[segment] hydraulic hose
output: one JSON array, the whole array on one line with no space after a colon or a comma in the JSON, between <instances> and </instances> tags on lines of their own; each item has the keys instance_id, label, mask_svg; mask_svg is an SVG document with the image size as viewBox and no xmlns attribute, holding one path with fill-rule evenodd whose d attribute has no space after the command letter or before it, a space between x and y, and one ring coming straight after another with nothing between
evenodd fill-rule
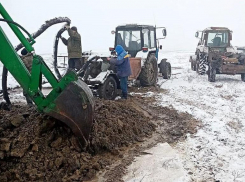
<instances>
[{"instance_id":1,"label":"hydraulic hose","mask_svg":"<svg viewBox=\"0 0 245 182\"><path fill-rule=\"evenodd\" d=\"M46 21L36 32L31 35L20 25L18 23L10 21L4 19L0 19L1 21L9 23L13 23L14 24L24 31L28 36L29 38L26 40L31 41L35 39L39 36L50 27L53 25L60 23L65 23L70 24L71 22L71 20L69 18L65 17L59 17L57 18L56 18ZM5 66L3 66L2 77L2 81L3 97L7 104L11 104L7 90L7 79L8 71ZM18 52L22 47L23 49L23 45L21 43L15 47L16 52Z\"/></svg>"},{"instance_id":2,"label":"hydraulic hose","mask_svg":"<svg viewBox=\"0 0 245 182\"><path fill-rule=\"evenodd\" d=\"M53 55L54 57L53 62L55 73L59 80L60 78L61 80L62 76L59 71L58 68L57 62L58 50L59 39L62 34L66 29L65 28L61 28L58 32L55 38L54 44Z\"/></svg>"},{"instance_id":3,"label":"hydraulic hose","mask_svg":"<svg viewBox=\"0 0 245 182\"><path fill-rule=\"evenodd\" d=\"M32 37L35 39L39 36L50 27L56 24L61 23L66 23L70 25L71 21L69 18L65 17L59 17L52 19L45 22L46 23L42 25L36 32L32 34ZM24 47L22 46L24 45L20 44L16 46L15 50L18 51L22 48ZM28 41L31 39L27 39Z\"/></svg>"},{"instance_id":4,"label":"hydraulic hose","mask_svg":"<svg viewBox=\"0 0 245 182\"><path fill-rule=\"evenodd\" d=\"M35 42L34 39L29 32L25 29L19 24L13 21L7 20L0 18L0 21L12 24L16 25L18 27L26 33L31 41Z\"/></svg>"}]
</instances>

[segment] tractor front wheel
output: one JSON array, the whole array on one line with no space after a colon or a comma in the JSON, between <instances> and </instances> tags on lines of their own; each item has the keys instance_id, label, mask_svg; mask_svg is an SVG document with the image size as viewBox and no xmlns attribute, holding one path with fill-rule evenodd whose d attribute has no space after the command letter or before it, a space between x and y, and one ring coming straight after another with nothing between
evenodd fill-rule
<instances>
[{"instance_id":1,"label":"tractor front wheel","mask_svg":"<svg viewBox=\"0 0 245 182\"><path fill-rule=\"evenodd\" d=\"M202 55L199 61L198 70L197 69L198 73L198 74L203 75L205 74L206 70L206 66L207 62L206 64L207 60L206 62L206 56Z\"/></svg>"},{"instance_id":2,"label":"tractor front wheel","mask_svg":"<svg viewBox=\"0 0 245 182\"><path fill-rule=\"evenodd\" d=\"M143 67L139 76L140 84L143 86L151 86L156 84L158 72L157 60L155 56L152 54L151 54L146 61L144 67Z\"/></svg>"},{"instance_id":3,"label":"tractor front wheel","mask_svg":"<svg viewBox=\"0 0 245 182\"><path fill-rule=\"evenodd\" d=\"M111 76L109 76L101 86L100 84L98 91L99 97L104 99L107 100L114 100L116 98L117 94L117 84L115 78Z\"/></svg>"}]
</instances>

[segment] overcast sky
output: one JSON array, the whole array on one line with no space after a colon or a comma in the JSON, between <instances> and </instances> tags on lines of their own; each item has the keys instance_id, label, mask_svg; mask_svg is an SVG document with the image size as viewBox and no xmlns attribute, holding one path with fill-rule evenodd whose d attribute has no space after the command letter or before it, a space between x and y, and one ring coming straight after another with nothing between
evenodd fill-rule
<instances>
[{"instance_id":1,"label":"overcast sky","mask_svg":"<svg viewBox=\"0 0 245 182\"><path fill-rule=\"evenodd\" d=\"M236 46L245 46L245 0L123 0L41 0L0 0L13 19L27 29L31 33L35 32L45 21L57 17L62 16L70 18L73 26L77 26L78 30L82 37L83 51L92 50L106 50L114 45L114 36L110 33L118 25L130 23L141 23L159 26L166 26L168 35L166 39L161 41L164 50L172 51L179 50L195 50L198 40L194 37L196 30L201 30L211 26L224 26L233 30L233 39L232 44ZM34 46L37 54L52 53L54 38L57 32L62 27L62 23L54 26L49 29L38 38L37 42ZM10 38L14 46L19 43L8 28L0 22L7 34ZM66 52L66 47L62 45L59 48L60 52Z\"/></svg>"}]
</instances>

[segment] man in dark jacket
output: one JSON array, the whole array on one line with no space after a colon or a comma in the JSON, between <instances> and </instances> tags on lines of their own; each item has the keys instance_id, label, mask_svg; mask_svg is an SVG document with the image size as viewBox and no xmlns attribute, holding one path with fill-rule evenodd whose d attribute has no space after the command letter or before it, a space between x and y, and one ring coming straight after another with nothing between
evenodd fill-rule
<instances>
[{"instance_id":1,"label":"man in dark jacket","mask_svg":"<svg viewBox=\"0 0 245 182\"><path fill-rule=\"evenodd\" d=\"M63 37L61 37L62 42L67 46L68 52L68 64L70 69L76 69L74 68L80 69L78 68L82 66L81 64L82 52L81 37L79 33L77 32L77 28L75 27L70 28L67 24L65 27L67 28L69 36L68 40Z\"/></svg>"},{"instance_id":2,"label":"man in dark jacket","mask_svg":"<svg viewBox=\"0 0 245 182\"><path fill-rule=\"evenodd\" d=\"M117 45L115 49L115 50L117 54L117 58L112 58L110 59L110 63L116 65L117 67L117 76L119 77L120 81L120 85L122 92L122 97L123 99L127 99L127 94L128 96L127 89L127 85L128 77L132 74L130 65L129 56L126 51L125 51L121 45Z\"/></svg>"}]
</instances>

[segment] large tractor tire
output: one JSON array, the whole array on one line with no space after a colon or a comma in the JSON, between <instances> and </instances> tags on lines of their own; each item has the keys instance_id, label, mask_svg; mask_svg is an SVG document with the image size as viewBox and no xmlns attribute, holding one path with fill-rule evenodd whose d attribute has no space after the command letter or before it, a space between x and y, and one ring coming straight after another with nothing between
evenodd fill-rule
<instances>
[{"instance_id":1,"label":"large tractor tire","mask_svg":"<svg viewBox=\"0 0 245 182\"><path fill-rule=\"evenodd\" d=\"M241 79L244 83L245 81L245 74L243 72L241 75Z\"/></svg>"},{"instance_id":2,"label":"large tractor tire","mask_svg":"<svg viewBox=\"0 0 245 182\"><path fill-rule=\"evenodd\" d=\"M148 58L145 63L144 68L143 67L139 76L140 84L143 86L151 86L156 84L158 73L157 59L156 58L152 53Z\"/></svg>"},{"instance_id":3,"label":"large tractor tire","mask_svg":"<svg viewBox=\"0 0 245 182\"><path fill-rule=\"evenodd\" d=\"M105 81L103 85L100 85L98 91L99 97L104 99L107 100L114 100L116 98L117 94L117 83L114 77L113 76L109 76Z\"/></svg>"},{"instance_id":4,"label":"large tractor tire","mask_svg":"<svg viewBox=\"0 0 245 182\"><path fill-rule=\"evenodd\" d=\"M197 69L198 73L198 74L203 75L205 74L206 70L206 66L207 62L206 64L207 60L206 62L206 56L202 55L204 56L200 56L200 58L198 66L198 71Z\"/></svg>"},{"instance_id":5,"label":"large tractor tire","mask_svg":"<svg viewBox=\"0 0 245 182\"><path fill-rule=\"evenodd\" d=\"M216 68L209 65L208 74L208 81L211 82L215 82L216 78Z\"/></svg>"}]
</instances>

